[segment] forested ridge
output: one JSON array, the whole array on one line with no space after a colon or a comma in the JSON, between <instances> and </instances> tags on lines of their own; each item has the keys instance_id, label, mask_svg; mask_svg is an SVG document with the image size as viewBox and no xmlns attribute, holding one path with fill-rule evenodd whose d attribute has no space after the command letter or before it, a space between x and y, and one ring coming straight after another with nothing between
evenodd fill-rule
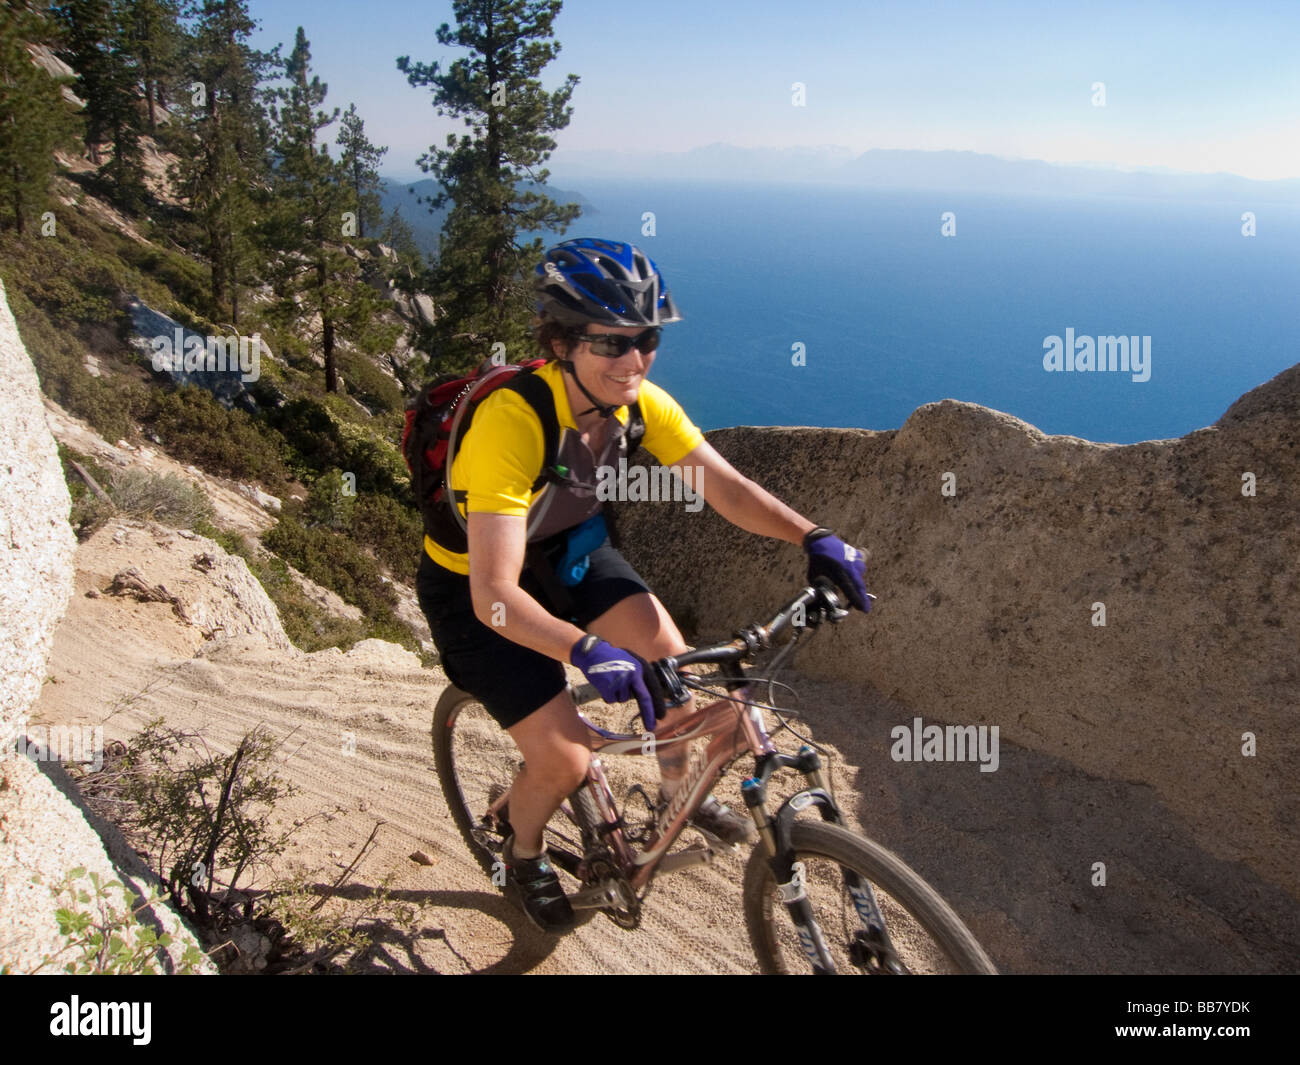
<instances>
[{"instance_id":1,"label":"forested ridge","mask_svg":"<svg viewBox=\"0 0 1300 1065\"><path fill-rule=\"evenodd\" d=\"M394 67L410 81L412 121L427 121L430 142L440 138L437 117L454 118L461 130L417 161L431 176L397 206L381 172L389 149L373 143L355 103L339 100L313 67L309 26L268 52L253 47L254 11L248 0L74 0L9 4L0 13L0 277L46 395L109 440L160 448L177 461L240 483L273 502L277 520L256 546L197 512L188 522L245 557L275 597L296 642L307 649L380 635L416 649L418 640L396 615L391 580L412 584L421 532L398 447L404 406L419 385L439 372L467 370L504 346L511 360L530 356L528 271L541 255L539 233L560 232L580 211L547 196L544 163L568 117L574 74L556 92L543 91L537 76L560 50L550 33L559 2L461 3L435 36L446 57L431 61L394 54ZM113 472L65 448L78 533L86 536L121 503ZM267 564L265 548L363 611L352 625L314 616Z\"/></svg>"}]
</instances>

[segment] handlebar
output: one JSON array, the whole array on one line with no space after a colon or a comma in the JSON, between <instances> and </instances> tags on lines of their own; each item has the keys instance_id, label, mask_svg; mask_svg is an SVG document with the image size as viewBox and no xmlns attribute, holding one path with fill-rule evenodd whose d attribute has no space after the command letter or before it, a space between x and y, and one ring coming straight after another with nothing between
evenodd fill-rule
<instances>
[{"instance_id":1,"label":"handlebar","mask_svg":"<svg viewBox=\"0 0 1300 1065\"><path fill-rule=\"evenodd\" d=\"M732 640L650 662L651 681L660 689L656 694L668 708L683 705L690 697L678 673L680 668L694 664L737 665L768 647L792 625L812 628L824 621L837 622L848 616L850 612L842 595L829 580L823 577L807 588L782 608L766 625L752 624L739 631Z\"/></svg>"}]
</instances>

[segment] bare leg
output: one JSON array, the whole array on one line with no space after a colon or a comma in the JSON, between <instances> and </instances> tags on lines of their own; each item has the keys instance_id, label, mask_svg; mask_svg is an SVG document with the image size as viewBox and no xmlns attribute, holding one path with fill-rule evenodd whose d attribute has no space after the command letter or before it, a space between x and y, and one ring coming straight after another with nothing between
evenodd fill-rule
<instances>
[{"instance_id":1,"label":"bare leg","mask_svg":"<svg viewBox=\"0 0 1300 1065\"><path fill-rule=\"evenodd\" d=\"M509 809L510 822L515 834L515 853L520 857L536 856L542 849L544 827L552 814L585 778L590 755L586 729L581 723L571 696L567 689L508 730L524 757L525 767L517 776L511 791Z\"/></svg>"}]
</instances>

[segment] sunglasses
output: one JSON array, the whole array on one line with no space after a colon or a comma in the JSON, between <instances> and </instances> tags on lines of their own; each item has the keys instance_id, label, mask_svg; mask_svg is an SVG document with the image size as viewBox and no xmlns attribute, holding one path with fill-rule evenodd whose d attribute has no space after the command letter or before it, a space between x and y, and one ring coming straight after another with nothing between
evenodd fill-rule
<instances>
[{"instance_id":1,"label":"sunglasses","mask_svg":"<svg viewBox=\"0 0 1300 1065\"><path fill-rule=\"evenodd\" d=\"M594 334L576 333L572 334L575 340L589 344L594 354L613 359L621 357L626 354L634 347L645 355L655 351L659 345L662 331L662 327L650 327L634 337L617 334Z\"/></svg>"}]
</instances>

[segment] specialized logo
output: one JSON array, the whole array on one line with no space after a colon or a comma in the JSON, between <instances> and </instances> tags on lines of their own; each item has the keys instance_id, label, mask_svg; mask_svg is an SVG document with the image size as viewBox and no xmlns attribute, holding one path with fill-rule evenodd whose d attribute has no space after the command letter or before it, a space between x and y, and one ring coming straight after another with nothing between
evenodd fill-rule
<instances>
[{"instance_id":1,"label":"specialized logo","mask_svg":"<svg viewBox=\"0 0 1300 1065\"><path fill-rule=\"evenodd\" d=\"M829 960L829 954L819 928L814 924L811 928L801 925L795 925L801 947L812 964L819 968L824 967Z\"/></svg>"},{"instance_id":2,"label":"specialized logo","mask_svg":"<svg viewBox=\"0 0 1300 1065\"><path fill-rule=\"evenodd\" d=\"M687 771L674 794L667 804L656 822L656 835L659 841L654 848L644 852L634 858L636 864L641 865L653 860L660 854L666 845L666 835L668 828L685 807L697 798L697 793L706 782L708 763L694 751L689 758Z\"/></svg>"}]
</instances>

